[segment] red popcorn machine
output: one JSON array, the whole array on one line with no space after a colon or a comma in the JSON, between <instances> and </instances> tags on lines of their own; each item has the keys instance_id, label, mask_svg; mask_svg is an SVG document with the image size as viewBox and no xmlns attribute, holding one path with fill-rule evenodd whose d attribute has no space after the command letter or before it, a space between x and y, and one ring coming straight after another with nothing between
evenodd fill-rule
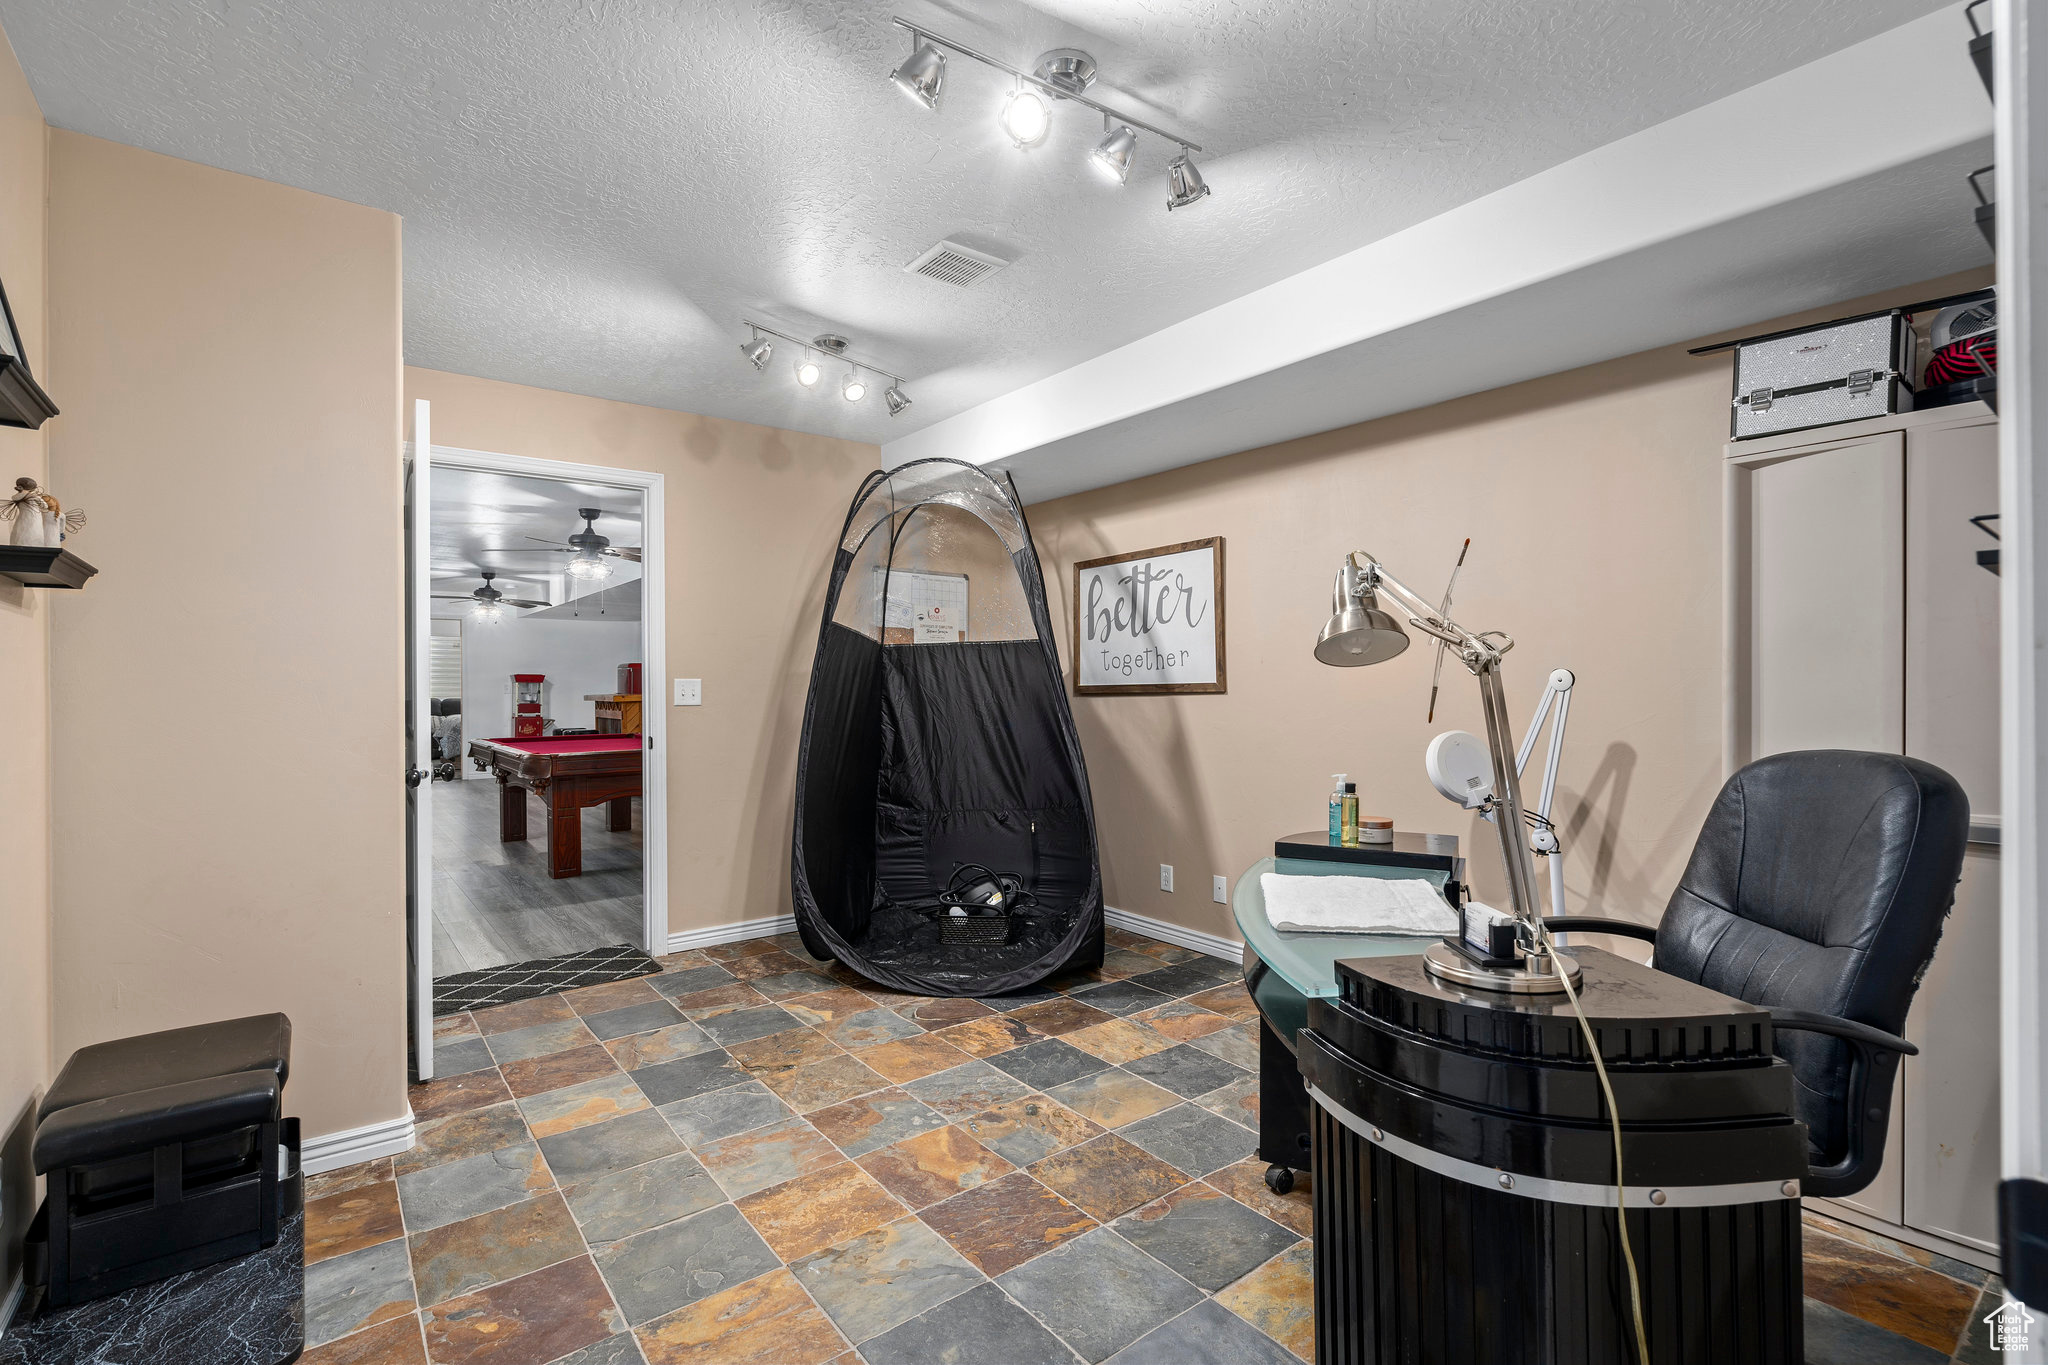
<instances>
[{"instance_id":1,"label":"red popcorn machine","mask_svg":"<svg viewBox=\"0 0 2048 1365\"><path fill-rule=\"evenodd\" d=\"M512 678L514 693L512 725L514 738L537 738L543 735L549 723L543 716L544 702L545 674L513 674Z\"/></svg>"}]
</instances>

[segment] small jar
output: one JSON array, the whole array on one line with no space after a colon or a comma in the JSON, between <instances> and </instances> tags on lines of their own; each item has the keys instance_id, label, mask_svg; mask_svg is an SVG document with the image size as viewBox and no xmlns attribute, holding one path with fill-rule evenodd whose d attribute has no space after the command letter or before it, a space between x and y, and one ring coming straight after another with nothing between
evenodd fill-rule
<instances>
[{"instance_id":1,"label":"small jar","mask_svg":"<svg viewBox=\"0 0 2048 1365\"><path fill-rule=\"evenodd\" d=\"M1372 816L1360 816L1358 823L1358 839L1361 844L1387 845L1394 842L1394 823L1391 818Z\"/></svg>"}]
</instances>

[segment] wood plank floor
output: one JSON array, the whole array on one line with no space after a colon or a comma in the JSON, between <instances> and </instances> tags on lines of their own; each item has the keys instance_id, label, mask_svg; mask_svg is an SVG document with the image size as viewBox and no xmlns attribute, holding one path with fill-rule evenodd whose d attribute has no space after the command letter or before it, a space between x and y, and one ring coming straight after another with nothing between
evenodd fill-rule
<instances>
[{"instance_id":1,"label":"wood plank floor","mask_svg":"<svg viewBox=\"0 0 2048 1365\"><path fill-rule=\"evenodd\" d=\"M633 830L615 833L606 830L606 807L595 806L582 812L583 875L559 880L549 876L546 852L546 810L540 799L528 793L528 840L504 844L498 836L498 783L486 779L434 784L434 846L433 861L434 973L438 977L618 943L641 944L643 917L641 801L633 800Z\"/></svg>"}]
</instances>

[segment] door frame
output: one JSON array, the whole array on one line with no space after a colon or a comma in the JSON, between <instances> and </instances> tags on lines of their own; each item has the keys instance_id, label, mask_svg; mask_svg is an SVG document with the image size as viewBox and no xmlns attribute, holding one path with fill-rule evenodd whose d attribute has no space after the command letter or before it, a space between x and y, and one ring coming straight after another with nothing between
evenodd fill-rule
<instances>
[{"instance_id":1,"label":"door frame","mask_svg":"<svg viewBox=\"0 0 2048 1365\"><path fill-rule=\"evenodd\" d=\"M2040 39L2048 18L2022 0L1994 0L1996 279L2000 318L2000 467L2002 849L2002 1212L2018 1215L2019 1226L2002 1223L2007 1289L2023 1277L2041 1280L2037 1199L2048 1172L2048 1055L2041 1047L2048 1016L2038 985L2048 970L2048 864L2048 666L2041 643L2048 634L2048 558L2041 539L2048 526L2048 423L2034 406L2048 389L2048 348L2040 344L2048 308L2048 217L2039 198L2048 174L2048 56ZM2014 1360L2048 1361L2048 1345L2038 1336ZM2037 1282L2031 1298L2036 1307L2048 1306ZM2021 1233L2034 1245L2021 1255Z\"/></svg>"},{"instance_id":2,"label":"door frame","mask_svg":"<svg viewBox=\"0 0 2048 1365\"><path fill-rule=\"evenodd\" d=\"M642 493L642 520L643 736L643 896L642 949L652 957L668 952L667 937L669 826L667 816L667 712L659 692L666 687L665 614L665 482L662 473L430 444L430 464L436 470L455 469L609 485Z\"/></svg>"},{"instance_id":3,"label":"door frame","mask_svg":"<svg viewBox=\"0 0 2048 1365\"><path fill-rule=\"evenodd\" d=\"M407 862L407 1025L411 1079L424 1082L434 1077L432 853L433 843L432 723L428 713L431 689L431 459L421 459L419 448L431 449L430 402L416 399L412 405L412 438L401 444L404 561L403 606L405 675L405 758Z\"/></svg>"}]
</instances>

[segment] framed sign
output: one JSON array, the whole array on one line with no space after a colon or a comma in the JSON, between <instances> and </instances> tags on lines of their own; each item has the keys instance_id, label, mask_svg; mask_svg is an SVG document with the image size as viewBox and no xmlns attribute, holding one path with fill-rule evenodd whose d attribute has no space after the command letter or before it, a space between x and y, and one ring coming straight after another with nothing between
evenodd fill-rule
<instances>
[{"instance_id":1,"label":"framed sign","mask_svg":"<svg viewBox=\"0 0 2048 1365\"><path fill-rule=\"evenodd\" d=\"M1078 695L1226 693L1225 638L1224 539L1215 537L1126 554L1076 562L1074 635L1075 689Z\"/></svg>"}]
</instances>

